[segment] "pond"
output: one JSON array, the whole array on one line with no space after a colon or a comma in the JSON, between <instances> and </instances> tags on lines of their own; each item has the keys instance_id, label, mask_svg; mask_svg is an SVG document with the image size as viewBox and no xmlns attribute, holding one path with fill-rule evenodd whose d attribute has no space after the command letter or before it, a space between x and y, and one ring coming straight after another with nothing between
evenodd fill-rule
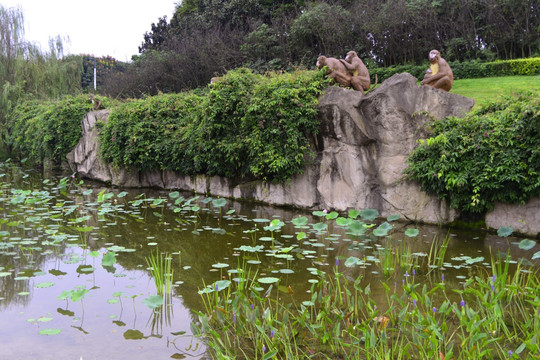
<instances>
[{"instance_id":1,"label":"pond","mask_svg":"<svg viewBox=\"0 0 540 360\"><path fill-rule=\"evenodd\" d=\"M404 275L423 272L426 282L445 282L447 287L459 289L465 280L476 273L489 273L493 254L502 253L511 256L515 265L522 258L520 270L526 272L539 267L540 247L536 241L512 237L510 229L501 229L500 235L407 223L395 216L380 220L376 211L367 209L340 214L322 209L314 212L277 208L185 193L150 190L126 190L107 187L70 176L48 177L7 162L0 164L0 351L1 359L149 359L203 359L206 351L204 341L192 335L192 322L197 320L194 311L204 311L202 296L229 281L238 281L241 271L250 271L260 281L261 291L277 279L276 296L301 302L309 301L312 284L318 282L317 273L338 269L352 279L362 274L363 283L371 285L374 299L384 296L382 280L398 285Z\"/></svg>"}]
</instances>

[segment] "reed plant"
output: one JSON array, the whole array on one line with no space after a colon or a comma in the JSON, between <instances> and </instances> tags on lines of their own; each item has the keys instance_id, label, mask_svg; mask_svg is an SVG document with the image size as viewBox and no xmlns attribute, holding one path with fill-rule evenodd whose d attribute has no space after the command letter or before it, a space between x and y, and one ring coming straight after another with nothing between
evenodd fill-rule
<instances>
[{"instance_id":1,"label":"reed plant","mask_svg":"<svg viewBox=\"0 0 540 360\"><path fill-rule=\"evenodd\" d=\"M157 247L155 252L150 252L150 256L145 258L149 269L153 279L156 286L157 293L162 296L171 294L173 285L173 279L172 258L170 254L164 253L160 253Z\"/></svg>"},{"instance_id":2,"label":"reed plant","mask_svg":"<svg viewBox=\"0 0 540 360\"><path fill-rule=\"evenodd\" d=\"M445 257L448 247L450 240L450 233L448 232L442 242L441 242L436 235L431 243L429 254L427 258L428 267L430 272L433 269L439 269L443 267Z\"/></svg>"}]
</instances>

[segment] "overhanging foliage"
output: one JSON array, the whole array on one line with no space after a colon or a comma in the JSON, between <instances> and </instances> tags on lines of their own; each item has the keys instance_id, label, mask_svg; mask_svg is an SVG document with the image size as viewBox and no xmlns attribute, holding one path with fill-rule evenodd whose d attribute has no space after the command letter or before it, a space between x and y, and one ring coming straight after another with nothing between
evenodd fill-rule
<instances>
[{"instance_id":1,"label":"overhanging foliage","mask_svg":"<svg viewBox=\"0 0 540 360\"><path fill-rule=\"evenodd\" d=\"M113 110L108 121L101 129L101 152L104 160L123 167L133 167L145 170L171 170L188 175L204 173L204 174L238 178L283 181L303 171L310 152L308 135L316 132L318 127L317 110L318 96L329 83L323 72L303 71L281 74L258 75L247 69L239 69L228 73L209 87L196 91L150 97L125 103Z\"/></svg>"},{"instance_id":2,"label":"overhanging foliage","mask_svg":"<svg viewBox=\"0 0 540 360\"><path fill-rule=\"evenodd\" d=\"M525 203L531 196L540 196L540 90L535 89L516 97L504 97L489 104L462 119L452 117L434 122L432 137L420 141L420 146L411 154L407 171L409 177L420 182L424 191L446 200L456 209L473 213L482 213L493 208L495 202L514 203Z\"/></svg>"}]
</instances>

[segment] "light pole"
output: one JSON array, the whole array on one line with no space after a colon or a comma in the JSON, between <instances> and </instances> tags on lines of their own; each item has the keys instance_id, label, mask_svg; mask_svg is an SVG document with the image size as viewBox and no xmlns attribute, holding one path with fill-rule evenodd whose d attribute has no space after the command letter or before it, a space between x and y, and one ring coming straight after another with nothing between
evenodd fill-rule
<instances>
[{"instance_id":1,"label":"light pole","mask_svg":"<svg viewBox=\"0 0 540 360\"><path fill-rule=\"evenodd\" d=\"M96 60L94 57L94 68L93 72L94 78L94 92L95 92L97 87L96 74Z\"/></svg>"}]
</instances>

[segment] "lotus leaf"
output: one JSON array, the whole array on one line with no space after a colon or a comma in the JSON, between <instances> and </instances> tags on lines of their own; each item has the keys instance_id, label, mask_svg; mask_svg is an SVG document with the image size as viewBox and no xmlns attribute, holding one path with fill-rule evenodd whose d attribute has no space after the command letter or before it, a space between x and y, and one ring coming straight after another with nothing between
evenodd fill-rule
<instances>
[{"instance_id":1,"label":"lotus leaf","mask_svg":"<svg viewBox=\"0 0 540 360\"><path fill-rule=\"evenodd\" d=\"M144 301L141 302L147 306L152 309L161 307L163 304L163 297L159 295L152 295L142 300Z\"/></svg>"},{"instance_id":2,"label":"lotus leaf","mask_svg":"<svg viewBox=\"0 0 540 360\"><path fill-rule=\"evenodd\" d=\"M527 239L523 239L525 240L520 241L519 246L520 249L525 250L529 250L533 248L536 244L536 241L531 240Z\"/></svg>"}]
</instances>

